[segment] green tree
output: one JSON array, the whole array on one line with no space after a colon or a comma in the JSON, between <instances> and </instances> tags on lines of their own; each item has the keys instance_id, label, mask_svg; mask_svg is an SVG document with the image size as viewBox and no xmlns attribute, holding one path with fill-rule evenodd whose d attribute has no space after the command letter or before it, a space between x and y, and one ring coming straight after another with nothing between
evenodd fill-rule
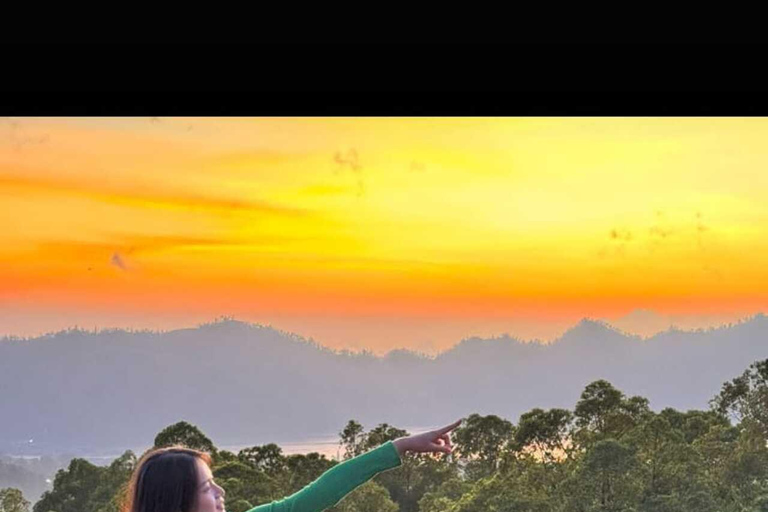
<instances>
[{"instance_id":1,"label":"green tree","mask_svg":"<svg viewBox=\"0 0 768 512\"><path fill-rule=\"evenodd\" d=\"M374 481L388 491L389 496L396 504L401 512L411 512L417 509L417 503L420 496L414 486L418 478L417 469L422 458L416 455L408 453L403 455L401 466L393 470L377 475ZM360 453L364 453L385 443L408 435L407 431L397 428L386 423L382 423L362 435L362 441L359 446Z\"/></svg>"},{"instance_id":2,"label":"green tree","mask_svg":"<svg viewBox=\"0 0 768 512\"><path fill-rule=\"evenodd\" d=\"M526 473L509 473L505 474L497 473L492 476L481 479L475 482L471 491L461 496L457 502L448 509L452 512L474 512L478 511L497 512L549 512L554 510L551 497L526 480Z\"/></svg>"},{"instance_id":3,"label":"green tree","mask_svg":"<svg viewBox=\"0 0 768 512\"><path fill-rule=\"evenodd\" d=\"M578 426L592 431L604 433L609 430L609 421L611 414L616 412L620 407L624 397L622 392L615 388L608 382L604 380L598 380L587 385L575 407L575 412L576 421Z\"/></svg>"},{"instance_id":4,"label":"green tree","mask_svg":"<svg viewBox=\"0 0 768 512\"><path fill-rule=\"evenodd\" d=\"M715 503L711 481L704 470L703 458L693 445L688 443L685 433L671 424L669 418L684 429L688 424L683 415L676 415L667 410L663 414L652 415L625 436L624 441L636 450L637 466L636 476L642 484L638 497L638 510L645 512L686 512L690 510L713 510Z\"/></svg>"},{"instance_id":5,"label":"green tree","mask_svg":"<svg viewBox=\"0 0 768 512\"><path fill-rule=\"evenodd\" d=\"M730 452L723 469L722 478L727 487L731 490L730 497L736 510L747 510L754 507L760 497L768 494L768 451L764 436L763 426L748 419L741 423L741 429L739 435Z\"/></svg>"},{"instance_id":6,"label":"green tree","mask_svg":"<svg viewBox=\"0 0 768 512\"><path fill-rule=\"evenodd\" d=\"M391 426L386 423L382 423L365 434L364 440L362 443L362 451L363 453L379 446L385 443L408 435L408 431Z\"/></svg>"},{"instance_id":7,"label":"green tree","mask_svg":"<svg viewBox=\"0 0 768 512\"><path fill-rule=\"evenodd\" d=\"M620 440L623 435L647 418L651 413L647 399L638 396L626 398L623 393L604 380L598 380L587 385L575 407L574 412L577 430L574 434L574 440L582 446L586 447L600 440L611 438Z\"/></svg>"},{"instance_id":8,"label":"green tree","mask_svg":"<svg viewBox=\"0 0 768 512\"><path fill-rule=\"evenodd\" d=\"M247 464L255 469L263 471L272 476L276 476L287 468L286 459L282 452L282 450L276 443L269 443L269 444L242 449L237 456L238 460Z\"/></svg>"},{"instance_id":9,"label":"green tree","mask_svg":"<svg viewBox=\"0 0 768 512\"><path fill-rule=\"evenodd\" d=\"M728 427L730 424L726 418L714 411L705 411L691 410L684 413L671 408L665 408L659 413L661 417L667 420L671 428L675 429L682 432L686 442L690 444L703 436L714 426L719 425Z\"/></svg>"},{"instance_id":10,"label":"green tree","mask_svg":"<svg viewBox=\"0 0 768 512\"><path fill-rule=\"evenodd\" d=\"M424 494L418 503L418 510L421 512L446 512L456 505L460 498L471 491L473 487L472 483L466 481L457 476L453 476L443 482L433 490Z\"/></svg>"},{"instance_id":11,"label":"green tree","mask_svg":"<svg viewBox=\"0 0 768 512\"><path fill-rule=\"evenodd\" d=\"M399 512L398 506L390 497L388 492L384 487L372 480L371 480L357 488L346 496L335 506L327 510L334 512Z\"/></svg>"},{"instance_id":12,"label":"green tree","mask_svg":"<svg viewBox=\"0 0 768 512\"><path fill-rule=\"evenodd\" d=\"M454 451L465 463L464 469L469 479L480 479L491 475L496 471L503 452L514 441L515 427L511 422L494 415L482 416L478 414L472 414L465 420L464 424L454 431L453 439L455 443Z\"/></svg>"},{"instance_id":13,"label":"green tree","mask_svg":"<svg viewBox=\"0 0 768 512\"><path fill-rule=\"evenodd\" d=\"M576 478L569 482L569 502L572 510L611 512L628 512L636 509L642 483L636 476L637 461L634 449L611 438L597 441L587 452Z\"/></svg>"},{"instance_id":14,"label":"green tree","mask_svg":"<svg viewBox=\"0 0 768 512\"><path fill-rule=\"evenodd\" d=\"M641 467L646 476L646 498L651 501L655 501L659 496L672 494L673 489L677 483L673 479L681 446L685 445L684 437L680 431L672 428L669 422L664 416L658 415L642 425L630 436L630 440L638 449L638 459L642 462Z\"/></svg>"},{"instance_id":15,"label":"green tree","mask_svg":"<svg viewBox=\"0 0 768 512\"><path fill-rule=\"evenodd\" d=\"M228 501L226 508L227 512L246 512L255 507L247 500L241 499L237 499L233 501Z\"/></svg>"},{"instance_id":16,"label":"green tree","mask_svg":"<svg viewBox=\"0 0 768 512\"><path fill-rule=\"evenodd\" d=\"M315 452L307 454L297 454L291 455L286 458L286 463L288 478L284 485L286 495L292 494L300 490L321 476L326 471L335 465L337 462L327 459L324 455Z\"/></svg>"},{"instance_id":17,"label":"green tree","mask_svg":"<svg viewBox=\"0 0 768 512\"><path fill-rule=\"evenodd\" d=\"M53 489L45 492L33 507L33 512L91 512L96 510L93 498L99 487L101 475L104 469L94 465L84 459L73 458L67 469L59 470L54 478Z\"/></svg>"},{"instance_id":18,"label":"green tree","mask_svg":"<svg viewBox=\"0 0 768 512\"><path fill-rule=\"evenodd\" d=\"M163 429L155 438L154 443L154 448L165 447L175 445L181 445L193 449L206 452L212 455L216 453L216 448L210 439L206 436L195 426L185 421L180 421Z\"/></svg>"},{"instance_id":19,"label":"green tree","mask_svg":"<svg viewBox=\"0 0 768 512\"><path fill-rule=\"evenodd\" d=\"M120 510L121 500L124 499L130 477L136 467L137 459L135 455L132 451L128 450L117 458L106 468L101 471L99 482L98 486L89 500L93 508L97 512L117 512Z\"/></svg>"},{"instance_id":20,"label":"green tree","mask_svg":"<svg viewBox=\"0 0 768 512\"><path fill-rule=\"evenodd\" d=\"M225 490L227 494L227 503L234 503L240 500L255 504L265 503L282 497L282 491L276 479L268 475L263 471L240 461L235 460L224 463L214 467L212 472L214 477Z\"/></svg>"},{"instance_id":21,"label":"green tree","mask_svg":"<svg viewBox=\"0 0 768 512\"><path fill-rule=\"evenodd\" d=\"M452 474L456 474L456 465L450 466L435 456L427 454L415 454L407 453L402 456L402 463L400 467L375 476L374 481L385 488L388 492L390 497L399 507L400 512L415 512L418 508L418 503L425 493L435 489ZM358 422L351 420L340 434L340 446L345 447L345 459L356 456L376 448L385 443L408 435L407 431L385 423L380 424L366 433Z\"/></svg>"},{"instance_id":22,"label":"green tree","mask_svg":"<svg viewBox=\"0 0 768 512\"><path fill-rule=\"evenodd\" d=\"M494 496L499 494L503 488L498 473L494 475L478 479L472 482L472 487L470 491L463 494L448 511L453 512L492 511L489 502Z\"/></svg>"},{"instance_id":23,"label":"green tree","mask_svg":"<svg viewBox=\"0 0 768 512\"><path fill-rule=\"evenodd\" d=\"M567 480L575 464L572 459L546 461L538 458L532 453L525 454L509 454L508 459L496 475L498 481L501 488L493 493L488 502L495 510L552 511L562 509L563 485Z\"/></svg>"},{"instance_id":24,"label":"green tree","mask_svg":"<svg viewBox=\"0 0 768 512\"><path fill-rule=\"evenodd\" d=\"M514 437L514 451L531 451L541 458L544 463L552 463L563 457L567 456L569 434L572 427L573 415L570 411L562 409L551 409L546 411L536 408L521 415Z\"/></svg>"},{"instance_id":25,"label":"green tree","mask_svg":"<svg viewBox=\"0 0 768 512\"><path fill-rule=\"evenodd\" d=\"M298 491L315 480L327 470L335 465L335 461L328 460L325 456L317 453L299 454L284 456L280 447L273 443L246 448L239 452L236 459L215 466L213 473L227 493L228 500L241 500L254 504L261 504L281 499Z\"/></svg>"},{"instance_id":26,"label":"green tree","mask_svg":"<svg viewBox=\"0 0 768 512\"><path fill-rule=\"evenodd\" d=\"M365 435L363 426L355 420L350 420L345 427L339 434L340 438L340 447L344 447L344 459L349 459L357 456L363 453L363 445L365 441Z\"/></svg>"},{"instance_id":27,"label":"green tree","mask_svg":"<svg viewBox=\"0 0 768 512\"><path fill-rule=\"evenodd\" d=\"M29 512L30 502L23 497L22 491L15 488L5 488L0 490L0 512Z\"/></svg>"},{"instance_id":28,"label":"green tree","mask_svg":"<svg viewBox=\"0 0 768 512\"><path fill-rule=\"evenodd\" d=\"M76 458L71 460L68 469L58 471L54 480L53 489L45 492L41 498L33 507L33 512L117 512L120 508L126 486L137 462L135 454L129 450L116 459L107 467L96 466L84 459Z\"/></svg>"},{"instance_id":29,"label":"green tree","mask_svg":"<svg viewBox=\"0 0 768 512\"><path fill-rule=\"evenodd\" d=\"M713 409L721 415L734 419L738 422L749 420L760 429L764 438L768 440L768 359L754 362L741 376L735 378L731 381L723 384L721 391L710 403Z\"/></svg>"},{"instance_id":30,"label":"green tree","mask_svg":"<svg viewBox=\"0 0 768 512\"><path fill-rule=\"evenodd\" d=\"M739 435L739 428L731 426L714 425L708 432L694 441L692 445L701 458L701 470L708 476L713 495L718 505L717 510L721 511L732 510L733 499L730 484L726 482L725 474L733 454Z\"/></svg>"},{"instance_id":31,"label":"green tree","mask_svg":"<svg viewBox=\"0 0 768 512\"><path fill-rule=\"evenodd\" d=\"M411 512L416 510L418 501L421 496L417 485L419 479L418 466L422 463L423 457L409 453L403 455L401 466L393 470L375 476L375 482L384 487L402 512ZM408 435L407 431L390 425L386 423L382 423L365 433L359 450L364 453L385 443Z\"/></svg>"},{"instance_id":32,"label":"green tree","mask_svg":"<svg viewBox=\"0 0 768 512\"><path fill-rule=\"evenodd\" d=\"M457 465L441 460L426 454L409 454L403 456L402 464L399 468L391 470L376 476L375 480L388 490L392 498L398 505L401 512L416 512L419 508L418 503L426 493L436 490L443 482L458 475Z\"/></svg>"},{"instance_id":33,"label":"green tree","mask_svg":"<svg viewBox=\"0 0 768 512\"><path fill-rule=\"evenodd\" d=\"M226 450L217 450L215 454L212 458L213 465L218 465L238 460L237 454Z\"/></svg>"}]
</instances>

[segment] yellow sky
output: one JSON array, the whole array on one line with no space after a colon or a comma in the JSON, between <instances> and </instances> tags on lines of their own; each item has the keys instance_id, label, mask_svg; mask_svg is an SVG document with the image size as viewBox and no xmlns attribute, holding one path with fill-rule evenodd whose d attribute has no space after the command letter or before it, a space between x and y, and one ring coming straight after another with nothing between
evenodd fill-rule
<instances>
[{"instance_id":1,"label":"yellow sky","mask_svg":"<svg viewBox=\"0 0 768 512\"><path fill-rule=\"evenodd\" d=\"M762 261L768 249L768 119L752 118L126 118L7 118L0 120L0 228L4 235L0 253L0 316L6 333L29 335L76 324L171 328L225 314L290 330L335 347L369 348L379 352L393 347L444 348L469 335L515 334L524 338L552 338L583 316L618 320L639 308L703 323L765 311L768 299L768 268Z\"/></svg>"}]
</instances>

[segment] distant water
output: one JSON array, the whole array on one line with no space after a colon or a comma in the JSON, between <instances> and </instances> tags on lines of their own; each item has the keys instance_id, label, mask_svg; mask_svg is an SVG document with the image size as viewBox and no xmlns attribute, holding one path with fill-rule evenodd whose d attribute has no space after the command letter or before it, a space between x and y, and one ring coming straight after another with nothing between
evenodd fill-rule
<instances>
[{"instance_id":1,"label":"distant water","mask_svg":"<svg viewBox=\"0 0 768 512\"><path fill-rule=\"evenodd\" d=\"M328 435L287 442L275 442L282 450L285 455L304 454L316 452L321 454L332 460L340 460L343 456L343 449L339 445L339 435ZM125 449L110 453L90 454L73 454L69 452L71 456L85 459L96 465L107 465L124 453ZM38 461L45 457L57 456L60 454L37 454L28 452L24 454L3 454L2 457L31 461ZM217 448L236 453L242 449L257 445L269 444L271 440L240 445L221 445ZM443 426L444 425L434 425L432 426L410 427L402 427L411 434L416 434ZM140 455L150 447L146 446L132 449L135 454Z\"/></svg>"},{"instance_id":2,"label":"distant water","mask_svg":"<svg viewBox=\"0 0 768 512\"><path fill-rule=\"evenodd\" d=\"M339 435L331 435L290 442L275 442L280 447L285 455L304 454L316 452L321 454L332 460L340 460L344 454L343 448L339 444ZM445 425L436 425L431 426L401 427L411 434L416 434L441 427ZM221 446L218 448L237 453L242 449L254 446L254 444L246 445L227 445Z\"/></svg>"},{"instance_id":3,"label":"distant water","mask_svg":"<svg viewBox=\"0 0 768 512\"><path fill-rule=\"evenodd\" d=\"M335 459L343 457L343 450L339 445L339 440L337 436L323 439L319 439L295 442L290 442L276 443L282 450L285 455L304 454L316 452L326 456L328 459ZM218 448L237 453L242 449L253 446L253 443L248 445L238 445L222 446Z\"/></svg>"}]
</instances>

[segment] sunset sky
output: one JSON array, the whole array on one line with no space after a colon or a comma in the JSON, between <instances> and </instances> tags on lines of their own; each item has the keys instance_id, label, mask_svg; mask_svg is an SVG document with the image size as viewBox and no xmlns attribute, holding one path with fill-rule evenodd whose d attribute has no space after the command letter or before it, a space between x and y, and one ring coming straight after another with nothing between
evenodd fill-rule
<instances>
[{"instance_id":1,"label":"sunset sky","mask_svg":"<svg viewBox=\"0 0 768 512\"><path fill-rule=\"evenodd\" d=\"M136 118L5 118L0 121L0 334L29 336L77 325L86 328L125 327L166 329L195 326L224 314L294 332L334 348L370 349L378 353L400 347L429 351L444 350L470 335L492 336L505 333L525 339L551 340L584 317L603 319L644 336L670 321L685 328L714 325L768 310L768 118Z\"/></svg>"}]
</instances>

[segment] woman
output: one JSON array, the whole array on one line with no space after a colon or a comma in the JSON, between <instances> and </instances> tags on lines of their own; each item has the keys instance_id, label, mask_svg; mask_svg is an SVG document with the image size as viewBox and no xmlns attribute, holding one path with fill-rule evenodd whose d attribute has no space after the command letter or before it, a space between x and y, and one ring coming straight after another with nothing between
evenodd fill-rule
<instances>
[{"instance_id":1,"label":"woman","mask_svg":"<svg viewBox=\"0 0 768 512\"><path fill-rule=\"evenodd\" d=\"M210 466L211 458L207 453L179 447L157 449L145 454L139 462L129 483L127 499L122 512L224 512L224 490L214 482ZM286 498L253 508L248 512L320 512L334 505L350 492L380 472L400 466L404 452L425 453L451 453L452 447L449 433L460 424L460 420L451 425L435 430L386 442L377 448L330 468L317 479L296 493Z\"/></svg>"}]
</instances>

